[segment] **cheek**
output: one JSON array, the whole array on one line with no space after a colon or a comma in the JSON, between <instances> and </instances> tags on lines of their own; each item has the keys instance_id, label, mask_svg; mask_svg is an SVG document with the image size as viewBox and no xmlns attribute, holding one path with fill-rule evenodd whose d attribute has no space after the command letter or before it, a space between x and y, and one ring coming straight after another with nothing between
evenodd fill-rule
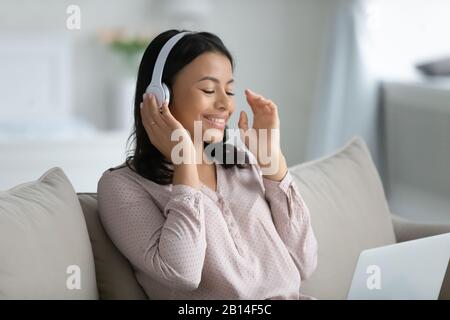
<instances>
[{"instance_id":1,"label":"cheek","mask_svg":"<svg viewBox=\"0 0 450 320\"><path fill-rule=\"evenodd\" d=\"M175 118L182 124L184 128L188 130L192 135L194 131L194 121L202 121L202 115L208 107L207 100L200 95L193 93L186 96L182 99L178 99L171 107L171 111Z\"/></svg>"},{"instance_id":2,"label":"cheek","mask_svg":"<svg viewBox=\"0 0 450 320\"><path fill-rule=\"evenodd\" d=\"M205 132L206 130L203 131L203 141L211 143L218 143L222 141L223 139L223 135L224 135L223 131L215 129L211 129L207 132Z\"/></svg>"},{"instance_id":3,"label":"cheek","mask_svg":"<svg viewBox=\"0 0 450 320\"><path fill-rule=\"evenodd\" d=\"M197 120L201 120L202 118L202 114L206 112L210 107L210 102L206 96L195 92L193 93L192 93L187 102L186 106L186 110L187 110L192 121Z\"/></svg>"}]
</instances>

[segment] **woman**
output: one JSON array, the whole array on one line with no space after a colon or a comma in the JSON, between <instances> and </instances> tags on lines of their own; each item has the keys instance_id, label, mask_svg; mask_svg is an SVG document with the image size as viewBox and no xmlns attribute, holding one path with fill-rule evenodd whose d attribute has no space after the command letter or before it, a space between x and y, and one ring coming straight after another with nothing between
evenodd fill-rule
<instances>
[{"instance_id":1,"label":"woman","mask_svg":"<svg viewBox=\"0 0 450 320\"><path fill-rule=\"evenodd\" d=\"M279 164L276 169L264 172L269 166L256 151L256 156L246 148L238 148L227 143L227 121L235 109L233 97L233 58L218 36L205 32L187 34L177 42L167 57L161 80L170 88L170 104L164 103L160 109L155 97L145 94L158 54L165 43L181 31L169 30L159 35L150 43L143 56L138 73L134 108L136 142L133 156L128 157L123 165L104 172L98 184L98 198L100 217L105 229L116 246L132 264L138 281L151 299L295 299L310 298L299 293L301 280L308 278L317 266L317 244L311 225L309 212L288 170L278 140L266 147L272 152L270 159ZM277 106L271 101L246 89L246 98L254 114L253 129L279 129ZM173 131L182 131L183 155L194 161L175 162L173 152L178 142L170 138ZM221 163L217 155L231 152L234 160L245 158L244 163ZM245 112L241 112L238 125L243 138L249 130ZM194 145L197 126L201 127L201 143ZM208 146L221 146L208 154Z\"/></svg>"}]
</instances>

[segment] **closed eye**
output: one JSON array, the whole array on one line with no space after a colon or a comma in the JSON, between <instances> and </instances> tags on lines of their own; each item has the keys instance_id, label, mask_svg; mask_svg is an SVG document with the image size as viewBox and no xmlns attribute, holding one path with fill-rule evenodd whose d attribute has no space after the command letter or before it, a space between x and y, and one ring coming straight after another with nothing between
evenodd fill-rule
<instances>
[{"instance_id":1,"label":"closed eye","mask_svg":"<svg viewBox=\"0 0 450 320\"><path fill-rule=\"evenodd\" d=\"M202 90L204 93L208 94L212 94L216 91L205 90ZM226 94L230 96L234 96L235 94L232 92L226 92Z\"/></svg>"}]
</instances>

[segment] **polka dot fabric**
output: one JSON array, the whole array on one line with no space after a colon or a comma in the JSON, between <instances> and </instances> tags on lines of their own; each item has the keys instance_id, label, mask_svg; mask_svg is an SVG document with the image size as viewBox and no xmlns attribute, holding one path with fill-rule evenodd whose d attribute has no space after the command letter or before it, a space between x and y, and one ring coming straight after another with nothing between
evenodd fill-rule
<instances>
[{"instance_id":1,"label":"polka dot fabric","mask_svg":"<svg viewBox=\"0 0 450 320\"><path fill-rule=\"evenodd\" d=\"M151 299L312 299L299 293L301 281L312 274L317 264L317 242L311 226L310 214L290 173L279 182L264 178L257 164L251 164L249 168L234 168L226 169L216 162L217 192L202 184L200 190L184 185L160 185L146 179L126 167L104 172L98 184L98 201L100 217L106 231L116 246L132 264L138 281Z\"/></svg>"}]
</instances>

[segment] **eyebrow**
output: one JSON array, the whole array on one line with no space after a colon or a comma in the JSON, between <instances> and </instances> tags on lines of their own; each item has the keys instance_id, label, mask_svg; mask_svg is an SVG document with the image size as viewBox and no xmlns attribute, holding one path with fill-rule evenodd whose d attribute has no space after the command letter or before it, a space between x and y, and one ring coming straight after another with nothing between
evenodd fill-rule
<instances>
[{"instance_id":1,"label":"eyebrow","mask_svg":"<svg viewBox=\"0 0 450 320\"><path fill-rule=\"evenodd\" d=\"M220 82L217 78L209 76L205 76L203 77L196 82L200 82L206 80L210 80L217 83L221 83ZM226 84L228 84L234 82L234 79L230 79Z\"/></svg>"}]
</instances>

